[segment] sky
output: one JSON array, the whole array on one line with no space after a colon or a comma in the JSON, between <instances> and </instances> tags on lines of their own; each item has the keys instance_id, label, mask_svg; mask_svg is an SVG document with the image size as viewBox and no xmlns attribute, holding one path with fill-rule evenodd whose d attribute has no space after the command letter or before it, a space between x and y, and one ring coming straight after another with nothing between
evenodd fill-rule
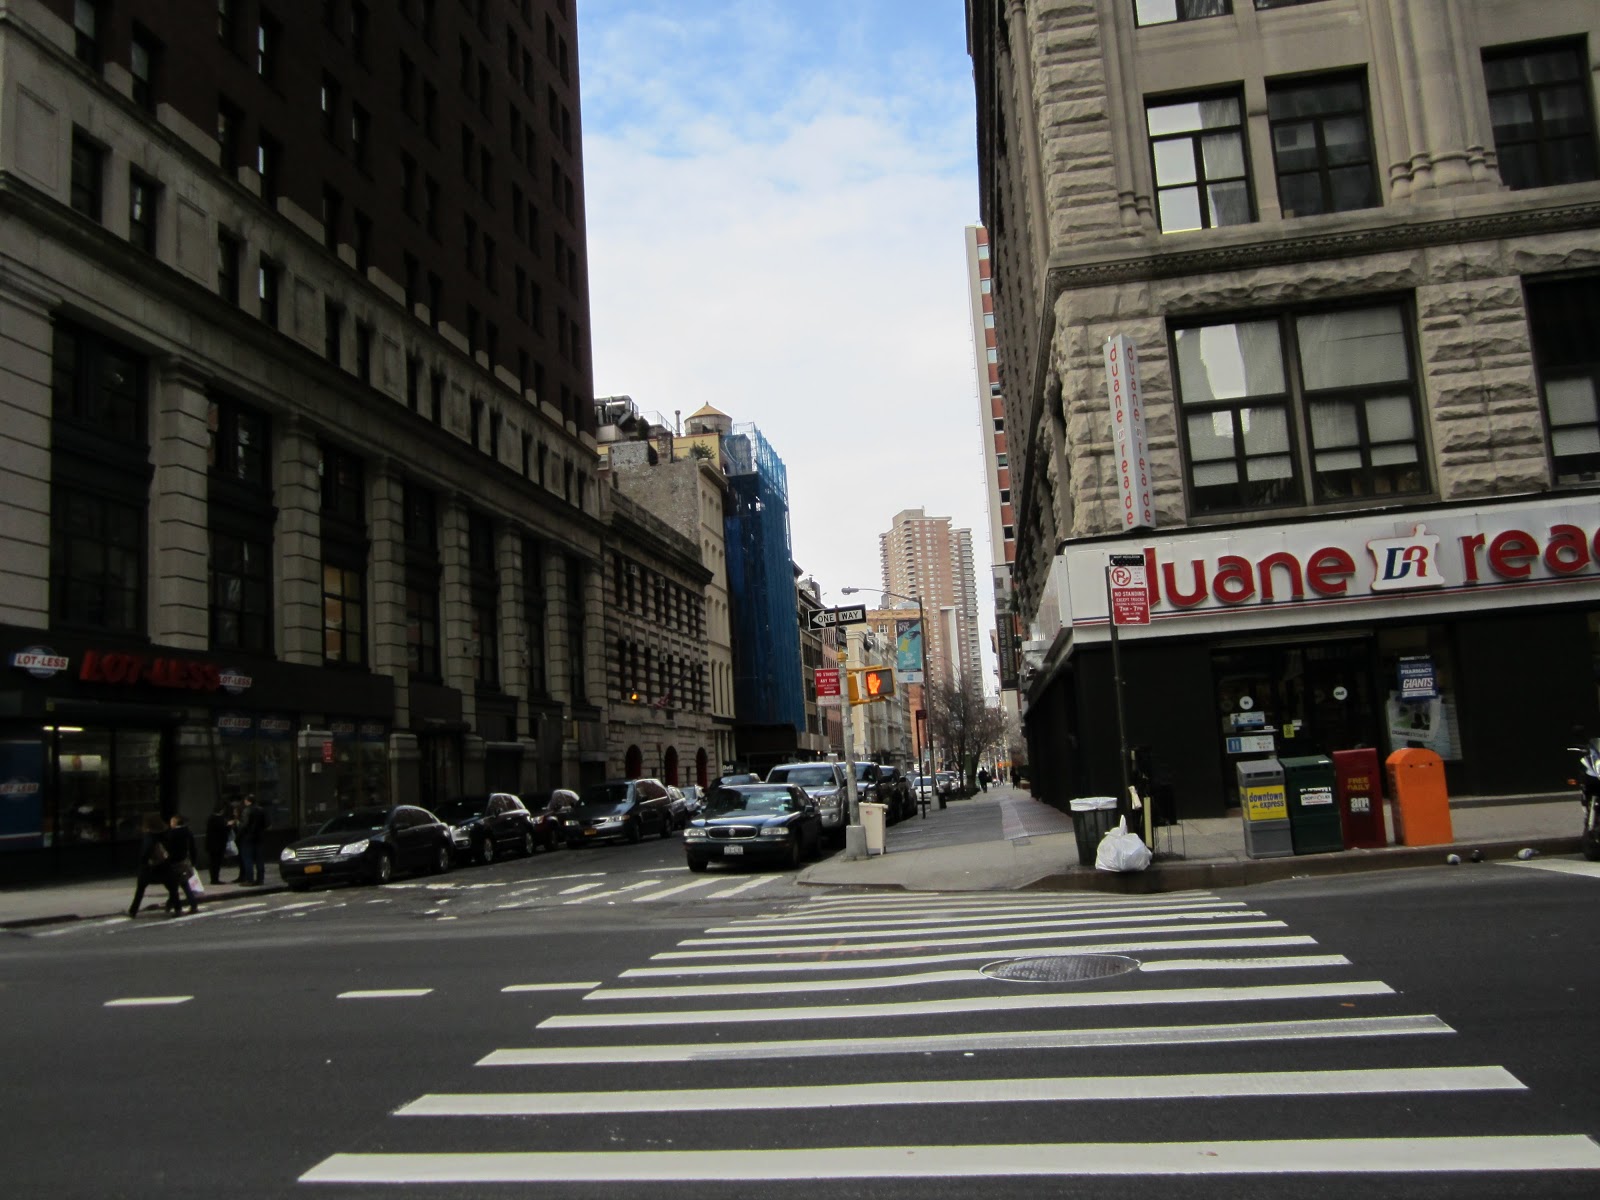
<instances>
[{"instance_id":1,"label":"sky","mask_svg":"<svg viewBox=\"0 0 1600 1200\"><path fill-rule=\"evenodd\" d=\"M962 230L978 220L974 95L961 0L579 0L577 7L595 395L625 395L670 422L710 403L739 422L755 423L787 466L794 559L822 587L829 605L856 602L839 589L882 584L878 539L901 509L920 507L972 530L987 691L993 691L991 555Z\"/></svg>"}]
</instances>

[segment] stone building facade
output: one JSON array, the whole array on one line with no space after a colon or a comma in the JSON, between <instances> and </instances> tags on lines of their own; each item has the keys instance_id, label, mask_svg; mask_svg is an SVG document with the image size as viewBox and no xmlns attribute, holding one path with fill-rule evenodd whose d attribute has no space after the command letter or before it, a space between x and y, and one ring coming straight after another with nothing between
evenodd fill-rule
<instances>
[{"instance_id":1,"label":"stone building facade","mask_svg":"<svg viewBox=\"0 0 1600 1200\"><path fill-rule=\"evenodd\" d=\"M110 870L135 852L141 820L183 812L198 828L215 800L254 791L281 838L349 804L435 801L494 787L537 795L605 772L602 536L587 347L576 41L570 5L551 1L375 10L326 5L325 19L278 23L264 6L220 5L197 22L174 6L20 0L0 17L0 454L0 552L7 569L0 609L0 732L18 788L0 816L0 847L46 871ZM441 69L430 46L463 46L462 71Z\"/></svg>"},{"instance_id":2,"label":"stone building facade","mask_svg":"<svg viewBox=\"0 0 1600 1200\"><path fill-rule=\"evenodd\" d=\"M1250 756L1420 745L1439 750L1454 792L1546 791L1564 782L1567 730L1600 720L1593 666L1600 643L1600 409L1600 187L1595 120L1600 11L1581 0L1300 0L1153 3L1137 0L974 0L967 6L977 92L983 221L988 230L1016 521L1015 603L1029 630L1024 683L1035 786L1051 799L1116 790L1121 772L1107 639L1106 555L1132 553L1145 562L1153 623L1124 633L1128 739L1172 786L1179 812L1218 812L1235 800L1234 765ZM1129 439L1119 443L1109 389L1113 349Z\"/></svg>"}]
</instances>

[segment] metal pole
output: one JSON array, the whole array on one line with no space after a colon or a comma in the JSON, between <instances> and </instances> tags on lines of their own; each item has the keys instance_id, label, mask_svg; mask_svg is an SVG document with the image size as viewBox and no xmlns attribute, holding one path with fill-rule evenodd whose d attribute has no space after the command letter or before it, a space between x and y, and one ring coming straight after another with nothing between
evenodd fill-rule
<instances>
[{"instance_id":1,"label":"metal pole","mask_svg":"<svg viewBox=\"0 0 1600 1200\"><path fill-rule=\"evenodd\" d=\"M1118 808L1126 814L1130 787L1129 759L1123 698L1123 682L1117 624L1112 599L1111 568L1109 562L1105 569L1108 622L1112 655L1115 701L1118 734L1121 789L1118 799Z\"/></svg>"}]
</instances>

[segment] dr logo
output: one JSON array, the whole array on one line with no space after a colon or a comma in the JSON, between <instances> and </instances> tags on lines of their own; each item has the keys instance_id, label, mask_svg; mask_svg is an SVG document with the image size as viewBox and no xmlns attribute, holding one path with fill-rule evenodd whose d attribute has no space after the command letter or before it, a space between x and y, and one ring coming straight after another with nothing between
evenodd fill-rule
<instances>
[{"instance_id":1,"label":"dr logo","mask_svg":"<svg viewBox=\"0 0 1600 1200\"><path fill-rule=\"evenodd\" d=\"M1374 592L1409 590L1444 586L1446 582L1439 568L1439 537L1427 534L1425 525L1418 524L1409 537L1380 538L1369 540L1367 546L1374 558L1375 572L1371 588Z\"/></svg>"}]
</instances>

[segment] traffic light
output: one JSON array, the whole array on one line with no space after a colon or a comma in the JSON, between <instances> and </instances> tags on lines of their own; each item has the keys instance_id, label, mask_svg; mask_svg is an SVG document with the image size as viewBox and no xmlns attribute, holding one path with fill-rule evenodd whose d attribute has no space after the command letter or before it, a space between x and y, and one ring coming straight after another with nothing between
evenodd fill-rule
<instances>
[{"instance_id":1,"label":"traffic light","mask_svg":"<svg viewBox=\"0 0 1600 1200\"><path fill-rule=\"evenodd\" d=\"M849 677L849 694L851 704L863 704L891 698L895 693L895 683L893 669L885 666L851 670Z\"/></svg>"}]
</instances>

